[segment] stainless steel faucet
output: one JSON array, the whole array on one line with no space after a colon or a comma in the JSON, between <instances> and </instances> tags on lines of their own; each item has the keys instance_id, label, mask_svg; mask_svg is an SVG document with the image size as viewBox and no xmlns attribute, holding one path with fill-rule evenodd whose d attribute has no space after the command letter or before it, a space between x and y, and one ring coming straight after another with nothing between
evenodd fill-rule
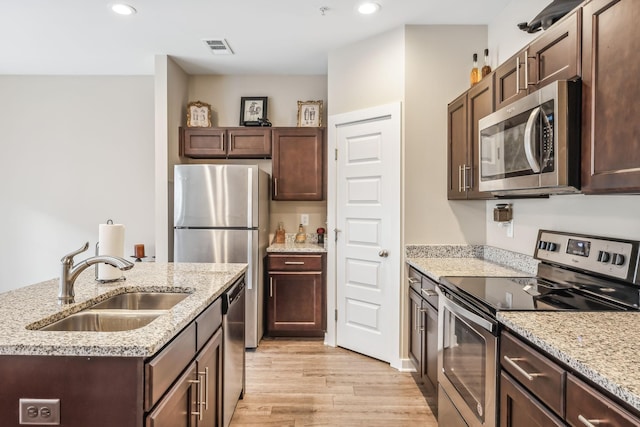
<instances>
[{"instance_id":1,"label":"stainless steel faucet","mask_svg":"<svg viewBox=\"0 0 640 427\"><path fill-rule=\"evenodd\" d=\"M121 270L129 270L135 265L128 260L115 256L101 255L88 258L75 265L74 264L73 257L87 250L90 242L86 242L83 247L64 256L61 260L61 273L58 298L60 304L68 304L74 302L74 283L80 273L90 266L99 263L103 263L108 264Z\"/></svg>"}]
</instances>

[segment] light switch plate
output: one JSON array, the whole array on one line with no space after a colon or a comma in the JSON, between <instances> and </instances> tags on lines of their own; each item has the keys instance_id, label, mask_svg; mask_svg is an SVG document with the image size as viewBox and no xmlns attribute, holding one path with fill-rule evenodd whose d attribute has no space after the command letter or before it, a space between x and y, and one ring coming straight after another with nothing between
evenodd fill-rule
<instances>
[{"instance_id":1,"label":"light switch plate","mask_svg":"<svg viewBox=\"0 0 640 427\"><path fill-rule=\"evenodd\" d=\"M304 226L308 226L309 224L309 215L307 214L301 214L301 219L300 223Z\"/></svg>"}]
</instances>

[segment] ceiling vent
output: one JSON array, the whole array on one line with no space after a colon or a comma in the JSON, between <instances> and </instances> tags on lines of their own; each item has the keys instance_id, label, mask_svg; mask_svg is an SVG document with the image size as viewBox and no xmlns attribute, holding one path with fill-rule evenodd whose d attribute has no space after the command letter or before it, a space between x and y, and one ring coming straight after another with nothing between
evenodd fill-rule
<instances>
[{"instance_id":1,"label":"ceiling vent","mask_svg":"<svg viewBox=\"0 0 640 427\"><path fill-rule=\"evenodd\" d=\"M225 39L205 39L202 41L206 44L213 54L218 55L232 55L233 52Z\"/></svg>"}]
</instances>

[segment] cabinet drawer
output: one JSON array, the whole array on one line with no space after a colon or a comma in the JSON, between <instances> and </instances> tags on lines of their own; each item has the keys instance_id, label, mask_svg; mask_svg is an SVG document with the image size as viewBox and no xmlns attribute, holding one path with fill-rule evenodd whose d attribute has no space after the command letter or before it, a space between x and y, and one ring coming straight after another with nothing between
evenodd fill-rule
<instances>
[{"instance_id":1,"label":"cabinet drawer","mask_svg":"<svg viewBox=\"0 0 640 427\"><path fill-rule=\"evenodd\" d=\"M182 371L189 363L196 353L196 323L194 321L172 341L155 357L145 365L145 411L148 411L158 400L175 380Z\"/></svg>"},{"instance_id":2,"label":"cabinet drawer","mask_svg":"<svg viewBox=\"0 0 640 427\"><path fill-rule=\"evenodd\" d=\"M413 289L417 292L420 292L421 288L421 284L422 276L419 272L412 267L410 269L409 267L408 279L409 287Z\"/></svg>"},{"instance_id":3,"label":"cabinet drawer","mask_svg":"<svg viewBox=\"0 0 640 427\"><path fill-rule=\"evenodd\" d=\"M268 257L268 271L322 271L323 267L322 258L322 254L298 255L293 255L289 254L285 255L278 255L270 254Z\"/></svg>"},{"instance_id":4,"label":"cabinet drawer","mask_svg":"<svg viewBox=\"0 0 640 427\"><path fill-rule=\"evenodd\" d=\"M614 402L593 388L579 380L572 375L567 375L567 384L566 420L571 426L580 427L585 427L588 421L594 425L604 425L612 427L630 427L640 425L640 419L630 414Z\"/></svg>"},{"instance_id":5,"label":"cabinet drawer","mask_svg":"<svg viewBox=\"0 0 640 427\"><path fill-rule=\"evenodd\" d=\"M564 404L563 406L566 371L546 357L507 333L503 333L500 348L500 362L503 369L508 372L544 403L559 415L564 417Z\"/></svg>"},{"instance_id":6,"label":"cabinet drawer","mask_svg":"<svg viewBox=\"0 0 640 427\"><path fill-rule=\"evenodd\" d=\"M499 427L517 427L521 426L542 427L547 427L554 426L561 427L566 425L535 398L516 382L502 371L500 378L500 407Z\"/></svg>"},{"instance_id":7,"label":"cabinet drawer","mask_svg":"<svg viewBox=\"0 0 640 427\"><path fill-rule=\"evenodd\" d=\"M222 298L219 298L213 303L198 316L195 321L196 325L196 349L200 350L209 339L222 324Z\"/></svg>"}]
</instances>

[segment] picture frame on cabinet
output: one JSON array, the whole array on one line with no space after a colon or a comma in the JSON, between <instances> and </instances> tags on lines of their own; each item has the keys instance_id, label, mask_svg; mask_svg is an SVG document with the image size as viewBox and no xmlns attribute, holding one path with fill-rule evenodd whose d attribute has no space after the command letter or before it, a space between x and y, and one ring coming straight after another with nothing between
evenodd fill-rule
<instances>
[{"instance_id":1,"label":"picture frame on cabinet","mask_svg":"<svg viewBox=\"0 0 640 427\"><path fill-rule=\"evenodd\" d=\"M240 118L240 126L260 126L262 122L267 119L267 103L268 97L255 97L241 97Z\"/></svg>"},{"instance_id":2,"label":"picture frame on cabinet","mask_svg":"<svg viewBox=\"0 0 640 427\"><path fill-rule=\"evenodd\" d=\"M322 127L323 105L323 100L317 100L315 101L298 101L298 114L297 127Z\"/></svg>"},{"instance_id":3,"label":"picture frame on cabinet","mask_svg":"<svg viewBox=\"0 0 640 427\"><path fill-rule=\"evenodd\" d=\"M187 108L187 127L211 127L212 125L211 119L212 115L211 108L210 104L204 103L199 101L188 103Z\"/></svg>"}]
</instances>

